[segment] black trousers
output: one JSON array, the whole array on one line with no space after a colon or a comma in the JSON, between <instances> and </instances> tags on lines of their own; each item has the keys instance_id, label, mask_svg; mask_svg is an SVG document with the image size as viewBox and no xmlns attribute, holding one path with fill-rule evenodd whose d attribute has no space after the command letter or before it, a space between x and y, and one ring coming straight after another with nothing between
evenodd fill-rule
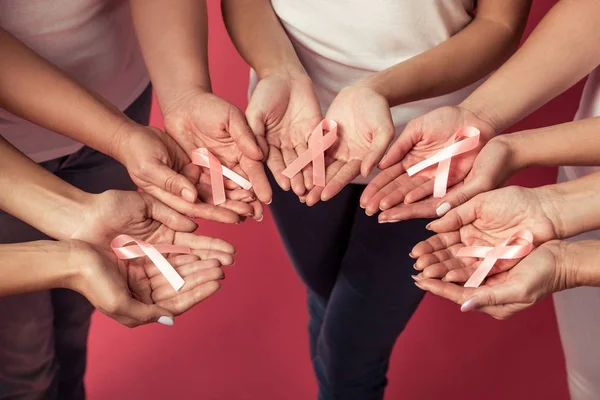
<instances>
[{"instance_id":1,"label":"black trousers","mask_svg":"<svg viewBox=\"0 0 600 400\"><path fill-rule=\"evenodd\" d=\"M423 292L414 285L411 276L414 262L408 255L414 244L428 237L430 233L424 229L429 220L413 220L390 224L379 224L376 217L368 217L358 205L364 185L350 185L334 198L311 207L301 204L293 192L283 192L271 178L274 195L271 209L287 250L298 273L308 288L310 351L319 385L319 400L368 400L383 399L389 360L394 343L423 297Z\"/></svg>"}]
</instances>

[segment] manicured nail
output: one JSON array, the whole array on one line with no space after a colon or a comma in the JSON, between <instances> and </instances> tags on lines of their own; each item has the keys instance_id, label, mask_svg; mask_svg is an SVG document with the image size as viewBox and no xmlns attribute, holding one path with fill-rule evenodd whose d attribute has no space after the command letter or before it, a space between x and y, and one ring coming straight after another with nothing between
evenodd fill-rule
<instances>
[{"instance_id":1,"label":"manicured nail","mask_svg":"<svg viewBox=\"0 0 600 400\"><path fill-rule=\"evenodd\" d=\"M416 259L419 258L415 256L414 253L410 252L409 255L410 258Z\"/></svg>"},{"instance_id":2,"label":"manicured nail","mask_svg":"<svg viewBox=\"0 0 600 400\"><path fill-rule=\"evenodd\" d=\"M264 215L261 215L259 219L256 220L256 222L260 222L264 219Z\"/></svg>"},{"instance_id":3,"label":"manicured nail","mask_svg":"<svg viewBox=\"0 0 600 400\"><path fill-rule=\"evenodd\" d=\"M195 202L195 197L193 193L190 189L186 188L184 188L181 193L182 196L186 201L191 202Z\"/></svg>"},{"instance_id":4,"label":"manicured nail","mask_svg":"<svg viewBox=\"0 0 600 400\"><path fill-rule=\"evenodd\" d=\"M391 220L382 221L379 223L396 223L401 221L399 220L393 220L395 219Z\"/></svg>"},{"instance_id":5,"label":"manicured nail","mask_svg":"<svg viewBox=\"0 0 600 400\"><path fill-rule=\"evenodd\" d=\"M421 284L417 281L414 282L414 283L419 289L424 290L425 290Z\"/></svg>"},{"instance_id":6,"label":"manicured nail","mask_svg":"<svg viewBox=\"0 0 600 400\"><path fill-rule=\"evenodd\" d=\"M370 217L371 216L375 215L374 214L374 213L368 210L365 210L365 214Z\"/></svg>"},{"instance_id":7,"label":"manicured nail","mask_svg":"<svg viewBox=\"0 0 600 400\"><path fill-rule=\"evenodd\" d=\"M306 201L307 200L303 198L299 198L299 201L304 204Z\"/></svg>"},{"instance_id":8,"label":"manicured nail","mask_svg":"<svg viewBox=\"0 0 600 400\"><path fill-rule=\"evenodd\" d=\"M418 276L418 274L416 275L411 275L411 277L414 281L418 281L422 279L422 278Z\"/></svg>"},{"instance_id":9,"label":"manicured nail","mask_svg":"<svg viewBox=\"0 0 600 400\"><path fill-rule=\"evenodd\" d=\"M270 200L266 203L264 204L269 205L272 203L272 199Z\"/></svg>"},{"instance_id":10,"label":"manicured nail","mask_svg":"<svg viewBox=\"0 0 600 400\"><path fill-rule=\"evenodd\" d=\"M156 321L159 323L163 325L169 326L173 326L174 325L174 321L173 318L166 316L162 316Z\"/></svg>"},{"instance_id":11,"label":"manicured nail","mask_svg":"<svg viewBox=\"0 0 600 400\"><path fill-rule=\"evenodd\" d=\"M361 203L360 205L359 203L360 208L365 209L366 206Z\"/></svg>"},{"instance_id":12,"label":"manicured nail","mask_svg":"<svg viewBox=\"0 0 600 400\"><path fill-rule=\"evenodd\" d=\"M461 311L463 312L467 312L475 310L478 306L476 298L472 298L468 300L461 306Z\"/></svg>"},{"instance_id":13,"label":"manicured nail","mask_svg":"<svg viewBox=\"0 0 600 400\"><path fill-rule=\"evenodd\" d=\"M439 206L436 210L436 214L440 217L444 215L451 209L451 205L447 202L445 202Z\"/></svg>"},{"instance_id":14,"label":"manicured nail","mask_svg":"<svg viewBox=\"0 0 600 400\"><path fill-rule=\"evenodd\" d=\"M416 271L417 269L418 271L416 263L415 264L414 262L413 267Z\"/></svg>"},{"instance_id":15,"label":"manicured nail","mask_svg":"<svg viewBox=\"0 0 600 400\"><path fill-rule=\"evenodd\" d=\"M431 228L431 223L430 223L428 224L427 224L425 228L427 230L431 230L429 231L433 230Z\"/></svg>"}]
</instances>

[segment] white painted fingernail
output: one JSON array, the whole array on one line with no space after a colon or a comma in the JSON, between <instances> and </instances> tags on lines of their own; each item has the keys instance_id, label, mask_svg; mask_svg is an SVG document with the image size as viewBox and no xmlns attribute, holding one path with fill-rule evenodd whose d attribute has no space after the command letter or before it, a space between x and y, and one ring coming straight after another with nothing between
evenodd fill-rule
<instances>
[{"instance_id":1,"label":"white painted fingernail","mask_svg":"<svg viewBox=\"0 0 600 400\"><path fill-rule=\"evenodd\" d=\"M256 220L256 222L260 222L264 219L264 215L261 215L259 219Z\"/></svg>"},{"instance_id":2,"label":"white painted fingernail","mask_svg":"<svg viewBox=\"0 0 600 400\"><path fill-rule=\"evenodd\" d=\"M451 205L447 202L446 202L442 204L436 209L436 215L440 217L444 215L451 209Z\"/></svg>"},{"instance_id":3,"label":"white painted fingernail","mask_svg":"<svg viewBox=\"0 0 600 400\"><path fill-rule=\"evenodd\" d=\"M174 320L170 317L166 316L162 316L156 321L159 323L168 326L173 326L174 324Z\"/></svg>"}]
</instances>

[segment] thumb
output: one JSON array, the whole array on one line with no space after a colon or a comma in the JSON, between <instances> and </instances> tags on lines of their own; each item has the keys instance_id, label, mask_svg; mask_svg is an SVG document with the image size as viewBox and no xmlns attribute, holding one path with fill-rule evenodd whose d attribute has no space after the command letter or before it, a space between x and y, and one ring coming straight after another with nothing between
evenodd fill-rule
<instances>
[{"instance_id":1,"label":"thumb","mask_svg":"<svg viewBox=\"0 0 600 400\"><path fill-rule=\"evenodd\" d=\"M248 124L255 137L256 140L266 160L268 156L269 149L268 144L265 137L265 125L264 120L262 114L255 110L251 103L248 108L246 112L246 116Z\"/></svg>"},{"instance_id":2,"label":"thumb","mask_svg":"<svg viewBox=\"0 0 600 400\"><path fill-rule=\"evenodd\" d=\"M501 284L490 286L483 286L475 290L469 298L462 304L461 309L462 312L467 312L493 306L499 306L512 303L516 303L525 301L521 297L518 284L507 282Z\"/></svg>"},{"instance_id":3,"label":"thumb","mask_svg":"<svg viewBox=\"0 0 600 400\"><path fill-rule=\"evenodd\" d=\"M416 143L416 138L417 131L414 127L414 125L409 122L398 138L392 145L379 164L379 168L382 169L388 168L393 165L401 161Z\"/></svg>"},{"instance_id":4,"label":"thumb","mask_svg":"<svg viewBox=\"0 0 600 400\"><path fill-rule=\"evenodd\" d=\"M482 179L475 179L469 180L467 176L463 185L457 185L444 196L436 208L436 213L438 217L442 217L450 210L463 204L477 195L486 191L494 189L491 185L486 185Z\"/></svg>"},{"instance_id":5,"label":"thumb","mask_svg":"<svg viewBox=\"0 0 600 400\"><path fill-rule=\"evenodd\" d=\"M477 217L477 208L473 202L469 202L450 211L441 218L432 222L428 225L428 229L430 229L437 233L443 233L457 231L464 226L474 221Z\"/></svg>"},{"instance_id":6,"label":"thumb","mask_svg":"<svg viewBox=\"0 0 600 400\"><path fill-rule=\"evenodd\" d=\"M383 157L390 143L394 136L394 128L390 121L389 126L382 127L377 130L372 141L370 151L361 164L361 174L366 178Z\"/></svg>"},{"instance_id":7,"label":"thumb","mask_svg":"<svg viewBox=\"0 0 600 400\"><path fill-rule=\"evenodd\" d=\"M139 325L155 322L165 325L170 326L174 325L174 315L169 311L155 304L145 304L130 297L128 299L123 305L119 313L121 315L135 321Z\"/></svg>"},{"instance_id":8,"label":"thumb","mask_svg":"<svg viewBox=\"0 0 600 400\"><path fill-rule=\"evenodd\" d=\"M238 108L231 114L230 118L229 133L241 152L247 157L253 160L259 161L263 160L264 156L263 153L257 144L255 136L244 115Z\"/></svg>"},{"instance_id":9,"label":"thumb","mask_svg":"<svg viewBox=\"0 0 600 400\"><path fill-rule=\"evenodd\" d=\"M191 203L195 203L198 196L195 186L185 177L179 174L166 165L159 162L157 165L147 170L151 170L151 174L147 176L145 180L149 183L174 195L182 198Z\"/></svg>"}]
</instances>

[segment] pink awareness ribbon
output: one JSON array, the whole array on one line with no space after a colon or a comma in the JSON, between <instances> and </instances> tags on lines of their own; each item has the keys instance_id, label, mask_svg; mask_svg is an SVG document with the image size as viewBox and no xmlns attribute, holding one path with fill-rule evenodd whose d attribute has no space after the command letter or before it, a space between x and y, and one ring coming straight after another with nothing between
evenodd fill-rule
<instances>
[{"instance_id":1,"label":"pink awareness ribbon","mask_svg":"<svg viewBox=\"0 0 600 400\"><path fill-rule=\"evenodd\" d=\"M176 292L185 284L183 279L161 253L171 253L192 254L191 250L188 246L161 244L154 246L142 240L134 239L127 235L118 235L110 244L112 250L117 257L122 260L132 259L145 256L148 256L171 285ZM137 243L134 245L125 246L131 243Z\"/></svg>"},{"instance_id":2,"label":"pink awareness ribbon","mask_svg":"<svg viewBox=\"0 0 600 400\"><path fill-rule=\"evenodd\" d=\"M446 194L451 161L451 158L475 149L479 145L480 132L477 128L470 126L459 129L454 136L454 139L465 138L442 149L431 157L426 159L407 169L407 174L411 176L433 165L438 164L438 168L436 174L434 182L434 198L441 198Z\"/></svg>"},{"instance_id":3,"label":"pink awareness ribbon","mask_svg":"<svg viewBox=\"0 0 600 400\"><path fill-rule=\"evenodd\" d=\"M224 185L223 180L223 176L228 178L246 190L250 190L253 187L249 181L227 167L222 166L221 162L206 148L199 148L192 151L191 158L192 163L202 167L209 168L210 174L212 192L214 204L217 205L224 203L226 200Z\"/></svg>"},{"instance_id":4,"label":"pink awareness ribbon","mask_svg":"<svg viewBox=\"0 0 600 400\"><path fill-rule=\"evenodd\" d=\"M484 246L470 246L461 248L457 253L457 257L471 257L484 259L463 287L469 287L476 288L480 286L491 270L498 259L517 259L522 258L529 254L533 247L533 236L530 231L522 230L516 232L510 237L499 245L494 247ZM524 245L507 245L517 239L522 239L528 243Z\"/></svg>"},{"instance_id":5,"label":"pink awareness ribbon","mask_svg":"<svg viewBox=\"0 0 600 400\"><path fill-rule=\"evenodd\" d=\"M323 119L311 133L308 144L308 150L304 152L285 169L282 173L286 177L291 178L297 174L305 167L312 162L313 168L313 179L316 186L324 187L326 184L326 178L324 152L334 144L337 139L337 123L329 119ZM323 135L325 129L328 133Z\"/></svg>"}]
</instances>

